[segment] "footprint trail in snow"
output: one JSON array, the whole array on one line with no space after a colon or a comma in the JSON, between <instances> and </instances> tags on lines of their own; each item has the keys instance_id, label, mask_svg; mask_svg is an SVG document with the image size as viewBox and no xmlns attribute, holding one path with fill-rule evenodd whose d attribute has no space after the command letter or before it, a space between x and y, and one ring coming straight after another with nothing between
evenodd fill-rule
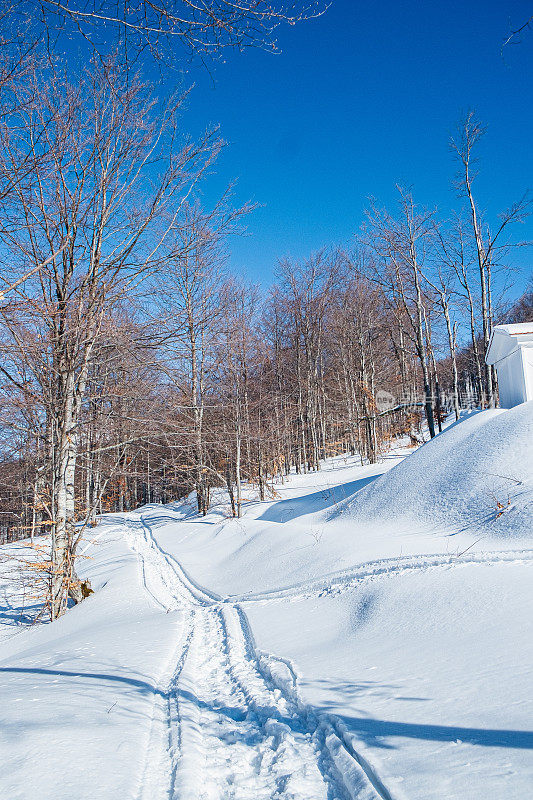
<instances>
[{"instance_id":1,"label":"footprint trail in snow","mask_svg":"<svg viewBox=\"0 0 533 800\"><path fill-rule=\"evenodd\" d=\"M289 664L256 651L245 616L239 607L210 595L193 584L176 561L159 549L145 520L130 516L126 523L128 542L139 556L145 588L159 606L168 611L179 611L181 615L180 636L169 666L166 684L161 687L161 703L154 708L154 719L138 800L328 800L394 800L368 763L361 758L335 720L318 715L299 701L295 679Z\"/></svg>"}]
</instances>

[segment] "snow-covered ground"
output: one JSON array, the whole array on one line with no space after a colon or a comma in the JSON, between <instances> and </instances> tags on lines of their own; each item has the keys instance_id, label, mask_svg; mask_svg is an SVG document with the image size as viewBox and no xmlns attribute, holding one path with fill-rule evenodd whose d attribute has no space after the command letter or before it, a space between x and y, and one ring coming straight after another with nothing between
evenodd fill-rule
<instances>
[{"instance_id":1,"label":"snow-covered ground","mask_svg":"<svg viewBox=\"0 0 533 800\"><path fill-rule=\"evenodd\" d=\"M17 626L20 589L7 574L1 588L4 637L0 646L0 800L168 800L264 800L379 800L526 800L533 789L532 679L533 521L533 403L510 410L471 414L411 455L399 451L374 467L360 467L355 459L332 458L317 475L292 476L269 502L248 501L241 520L231 519L223 499L204 519L194 515L190 502L145 507L132 514L107 515L89 535L81 571L90 577L97 592L53 625Z\"/></svg>"}]
</instances>

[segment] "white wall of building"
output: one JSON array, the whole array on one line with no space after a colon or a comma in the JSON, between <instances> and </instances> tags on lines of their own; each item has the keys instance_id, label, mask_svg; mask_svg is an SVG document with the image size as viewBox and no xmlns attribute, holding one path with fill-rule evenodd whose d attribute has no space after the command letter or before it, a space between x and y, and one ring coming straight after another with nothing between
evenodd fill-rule
<instances>
[{"instance_id":1,"label":"white wall of building","mask_svg":"<svg viewBox=\"0 0 533 800\"><path fill-rule=\"evenodd\" d=\"M519 323L506 325L495 326L486 356L486 362L493 365L496 369L498 381L500 404L501 408L510 408L533 399L533 323Z\"/></svg>"},{"instance_id":2,"label":"white wall of building","mask_svg":"<svg viewBox=\"0 0 533 800\"><path fill-rule=\"evenodd\" d=\"M522 350L520 348L496 364L500 402L500 406L504 408L510 408L527 401L527 397Z\"/></svg>"}]
</instances>

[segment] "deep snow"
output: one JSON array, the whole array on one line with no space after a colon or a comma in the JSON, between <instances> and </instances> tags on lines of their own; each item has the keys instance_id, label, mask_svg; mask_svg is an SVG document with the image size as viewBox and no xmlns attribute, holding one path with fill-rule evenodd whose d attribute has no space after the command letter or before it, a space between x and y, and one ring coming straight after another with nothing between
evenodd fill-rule
<instances>
[{"instance_id":1,"label":"deep snow","mask_svg":"<svg viewBox=\"0 0 533 800\"><path fill-rule=\"evenodd\" d=\"M5 575L4 632L0 654L0 713L1 745L0 798L12 800L166 799L265 798L312 800L323 798L525 800L533 785L531 713L533 509L531 436L533 403L510 410L471 414L411 455L401 451L373 467L360 467L354 459L332 458L317 475L293 476L270 502L248 501L242 520L230 519L223 499L204 520L193 515L190 502L145 507L134 514L107 515L89 537L87 559L79 563L98 591L55 624L16 628L17 586Z\"/></svg>"},{"instance_id":2,"label":"deep snow","mask_svg":"<svg viewBox=\"0 0 533 800\"><path fill-rule=\"evenodd\" d=\"M335 510L334 517L344 513L355 524L367 524L371 521L381 524L388 519L394 519L394 525L431 528L444 527L448 530L477 532L490 538L527 536L532 534L533 506L533 401L508 410L498 409L468 414L429 445L421 448L389 474L378 480Z\"/></svg>"}]
</instances>

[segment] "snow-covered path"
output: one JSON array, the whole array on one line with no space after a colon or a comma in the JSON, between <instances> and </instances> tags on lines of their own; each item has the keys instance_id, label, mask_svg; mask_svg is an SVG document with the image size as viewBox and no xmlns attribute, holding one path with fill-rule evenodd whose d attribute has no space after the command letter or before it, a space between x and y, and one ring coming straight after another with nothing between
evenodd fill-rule
<instances>
[{"instance_id":1,"label":"snow-covered path","mask_svg":"<svg viewBox=\"0 0 533 800\"><path fill-rule=\"evenodd\" d=\"M374 560L317 580L271 590L224 597L201 587L187 574L175 556L162 549L158 535L168 524L176 531L173 511L123 516L127 542L138 556L144 588L155 604L165 612L179 611L183 620L176 648L169 662L166 679L156 699L152 732L138 800L226 800L268 800L398 800L407 796L390 782L379 761L370 764L372 756L340 717L303 701L291 661L257 649L245 612L279 604L282 616L290 617L288 606L317 601L363 590L372 582L400 578L400 584L410 575L423 577L429 572L464 571L468 582L471 568L525 567L533 561L533 550L525 549L418 555ZM279 618L273 617L273 630L280 628Z\"/></svg>"},{"instance_id":2,"label":"snow-covered path","mask_svg":"<svg viewBox=\"0 0 533 800\"><path fill-rule=\"evenodd\" d=\"M341 457L326 462L318 474L292 475L269 501L247 500L242 519L232 519L221 491L207 517L196 516L192 498L164 506L152 504L133 512L103 515L98 527L88 532L79 570L91 580L96 593L53 624L23 628L33 607L8 570L0 575L0 596L5 593L0 630L0 800L225 800L489 800L525 800L533 784L533 745L530 666L532 662L533 468L522 431L533 426L533 403L529 408L498 414L486 412L487 435L479 414L461 423L402 461L398 455L383 464L363 467L354 459Z\"/></svg>"},{"instance_id":3,"label":"snow-covered path","mask_svg":"<svg viewBox=\"0 0 533 800\"><path fill-rule=\"evenodd\" d=\"M392 795L372 768L354 749L338 720L318 714L302 703L298 695L295 677L288 662L256 650L245 614L237 604L210 594L193 583L174 559L159 548L145 519L139 514L125 518L128 542L139 556L144 586L156 604L169 611L185 611L185 622L169 667L170 678L158 695L161 707L155 710L139 800L186 798L190 800L284 800L346 800L350 798L392 800Z\"/></svg>"}]
</instances>

